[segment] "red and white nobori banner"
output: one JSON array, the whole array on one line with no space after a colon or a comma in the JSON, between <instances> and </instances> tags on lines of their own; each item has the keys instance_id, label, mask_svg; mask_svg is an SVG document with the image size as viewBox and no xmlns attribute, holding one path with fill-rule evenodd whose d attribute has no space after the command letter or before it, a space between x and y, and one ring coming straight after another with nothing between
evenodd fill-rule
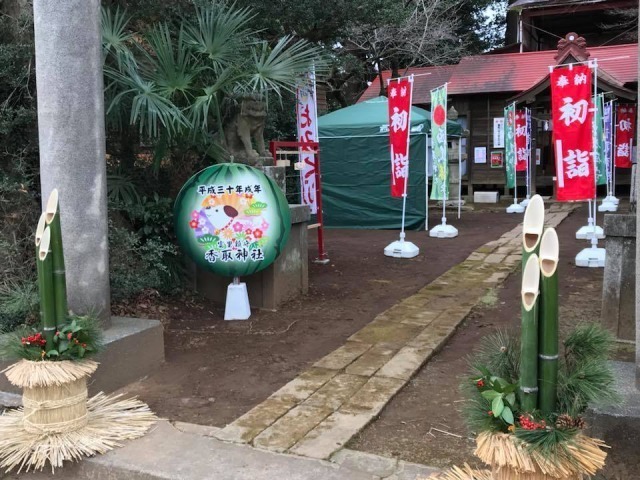
<instances>
[{"instance_id":1,"label":"red and white nobori banner","mask_svg":"<svg viewBox=\"0 0 640 480\"><path fill-rule=\"evenodd\" d=\"M634 134L635 107L632 105L617 105L617 111L616 142L615 151L615 166L619 168L632 168L632 149Z\"/></svg>"},{"instance_id":2,"label":"red and white nobori banner","mask_svg":"<svg viewBox=\"0 0 640 480\"><path fill-rule=\"evenodd\" d=\"M305 84L297 89L297 133L299 142L318 142L317 110L315 86L315 75L311 72L305 79ZM300 162L302 163L301 178L301 191L302 203L309 206L311 214L317 214L316 181L316 165L317 157L315 154L305 153L305 150L312 150L312 148L302 148L300 154Z\"/></svg>"},{"instance_id":3,"label":"red and white nobori banner","mask_svg":"<svg viewBox=\"0 0 640 480\"><path fill-rule=\"evenodd\" d=\"M516 171L526 171L529 156L528 147L527 115L525 110L516 110L515 119L515 138L516 160Z\"/></svg>"},{"instance_id":4,"label":"red and white nobori banner","mask_svg":"<svg viewBox=\"0 0 640 480\"><path fill-rule=\"evenodd\" d=\"M573 68L564 67L554 69L551 74L553 136L556 166L557 201L577 201L593 199L595 195L595 167L593 154L592 70L586 65L574 65Z\"/></svg>"},{"instance_id":5,"label":"red and white nobori banner","mask_svg":"<svg viewBox=\"0 0 640 480\"><path fill-rule=\"evenodd\" d=\"M389 84L388 89L389 133L391 157L391 171L392 175L391 190L392 197L402 197L406 192L409 168L409 141L412 87L412 82L410 78L405 78L398 81L393 81Z\"/></svg>"}]
</instances>

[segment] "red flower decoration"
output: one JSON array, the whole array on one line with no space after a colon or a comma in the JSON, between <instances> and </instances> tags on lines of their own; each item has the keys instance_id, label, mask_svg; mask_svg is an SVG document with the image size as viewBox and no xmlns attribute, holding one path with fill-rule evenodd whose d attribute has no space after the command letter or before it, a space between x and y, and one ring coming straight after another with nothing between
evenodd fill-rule
<instances>
[{"instance_id":1,"label":"red flower decoration","mask_svg":"<svg viewBox=\"0 0 640 480\"><path fill-rule=\"evenodd\" d=\"M198 224L199 223L195 220L192 220L189 222L189 226L193 229L197 228Z\"/></svg>"},{"instance_id":2,"label":"red flower decoration","mask_svg":"<svg viewBox=\"0 0 640 480\"><path fill-rule=\"evenodd\" d=\"M254 237L258 239L262 238L263 234L262 230L258 229L256 229L253 233Z\"/></svg>"}]
</instances>

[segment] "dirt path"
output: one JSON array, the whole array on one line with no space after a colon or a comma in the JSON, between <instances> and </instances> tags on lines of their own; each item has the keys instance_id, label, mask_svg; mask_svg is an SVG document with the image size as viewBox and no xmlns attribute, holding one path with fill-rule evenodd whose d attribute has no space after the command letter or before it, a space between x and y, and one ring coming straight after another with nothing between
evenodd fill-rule
<instances>
[{"instance_id":1,"label":"dirt path","mask_svg":"<svg viewBox=\"0 0 640 480\"><path fill-rule=\"evenodd\" d=\"M472 454L475 442L467 430L459 413L463 402L457 387L467 374L467 357L481 338L498 328L518 328L520 320L520 276L518 272L511 275L495 295L486 295L483 307L476 308L441 352L431 360L391 402L377 420L351 441L349 448L438 467L446 467L456 464L461 465L465 462L477 464ZM580 209L567 218L558 229L561 247L560 280L561 329L565 331L581 321L598 321L600 316L603 269L578 268L573 265L575 256L587 243L575 240L575 231L586 222L586 209ZM617 439L606 439L615 443Z\"/></svg>"},{"instance_id":2,"label":"dirt path","mask_svg":"<svg viewBox=\"0 0 640 480\"><path fill-rule=\"evenodd\" d=\"M344 343L348 337L398 301L412 294L467 257L471 251L516 226L520 218L502 212L481 212L465 213L461 220L449 219L462 232L458 238L450 240L430 239L425 232L408 232L406 237L420 247L421 255L411 260L392 259L382 255L383 248L398 237L397 231L332 230L326 231L326 242L331 261L329 266L310 265L310 294L284 306L277 312L256 312L248 322L223 322L221 309L199 302L170 307L167 315L165 339L167 362L152 376L125 389L137 394L161 416L187 422L223 426L255 406L314 362ZM315 258L316 253L312 248L309 258ZM311 234L310 245L316 239ZM433 216L432 222L440 221Z\"/></svg>"}]
</instances>

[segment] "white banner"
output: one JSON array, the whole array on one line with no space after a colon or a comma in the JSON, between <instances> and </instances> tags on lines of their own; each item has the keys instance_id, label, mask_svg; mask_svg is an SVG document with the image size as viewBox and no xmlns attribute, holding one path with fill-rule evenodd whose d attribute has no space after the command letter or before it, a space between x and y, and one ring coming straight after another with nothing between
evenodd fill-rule
<instances>
[{"instance_id":1,"label":"white banner","mask_svg":"<svg viewBox=\"0 0 640 480\"><path fill-rule=\"evenodd\" d=\"M493 148L504 148L504 116L499 118L493 118Z\"/></svg>"},{"instance_id":2,"label":"white banner","mask_svg":"<svg viewBox=\"0 0 640 480\"><path fill-rule=\"evenodd\" d=\"M311 72L305 78L306 83L297 90L297 130L299 142L318 142L317 110L315 80L315 74ZM300 162L304 165L300 172L301 176L301 191L302 203L310 207L311 214L317 214L316 181L316 156L313 154L305 154L303 148L300 155Z\"/></svg>"}]
</instances>

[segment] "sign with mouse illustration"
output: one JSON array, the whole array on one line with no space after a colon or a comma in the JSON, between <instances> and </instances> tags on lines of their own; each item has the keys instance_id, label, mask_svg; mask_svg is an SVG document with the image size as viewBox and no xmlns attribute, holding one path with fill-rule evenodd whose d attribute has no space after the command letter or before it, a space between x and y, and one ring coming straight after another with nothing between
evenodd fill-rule
<instances>
[{"instance_id":1,"label":"sign with mouse illustration","mask_svg":"<svg viewBox=\"0 0 640 480\"><path fill-rule=\"evenodd\" d=\"M182 188L176 200L174 211L175 228L179 244L196 264L216 274L232 277L247 276L262 270L272 264L286 246L291 227L290 211L285 196L276 183L259 170L242 164L228 163L208 167L191 177Z\"/></svg>"}]
</instances>

